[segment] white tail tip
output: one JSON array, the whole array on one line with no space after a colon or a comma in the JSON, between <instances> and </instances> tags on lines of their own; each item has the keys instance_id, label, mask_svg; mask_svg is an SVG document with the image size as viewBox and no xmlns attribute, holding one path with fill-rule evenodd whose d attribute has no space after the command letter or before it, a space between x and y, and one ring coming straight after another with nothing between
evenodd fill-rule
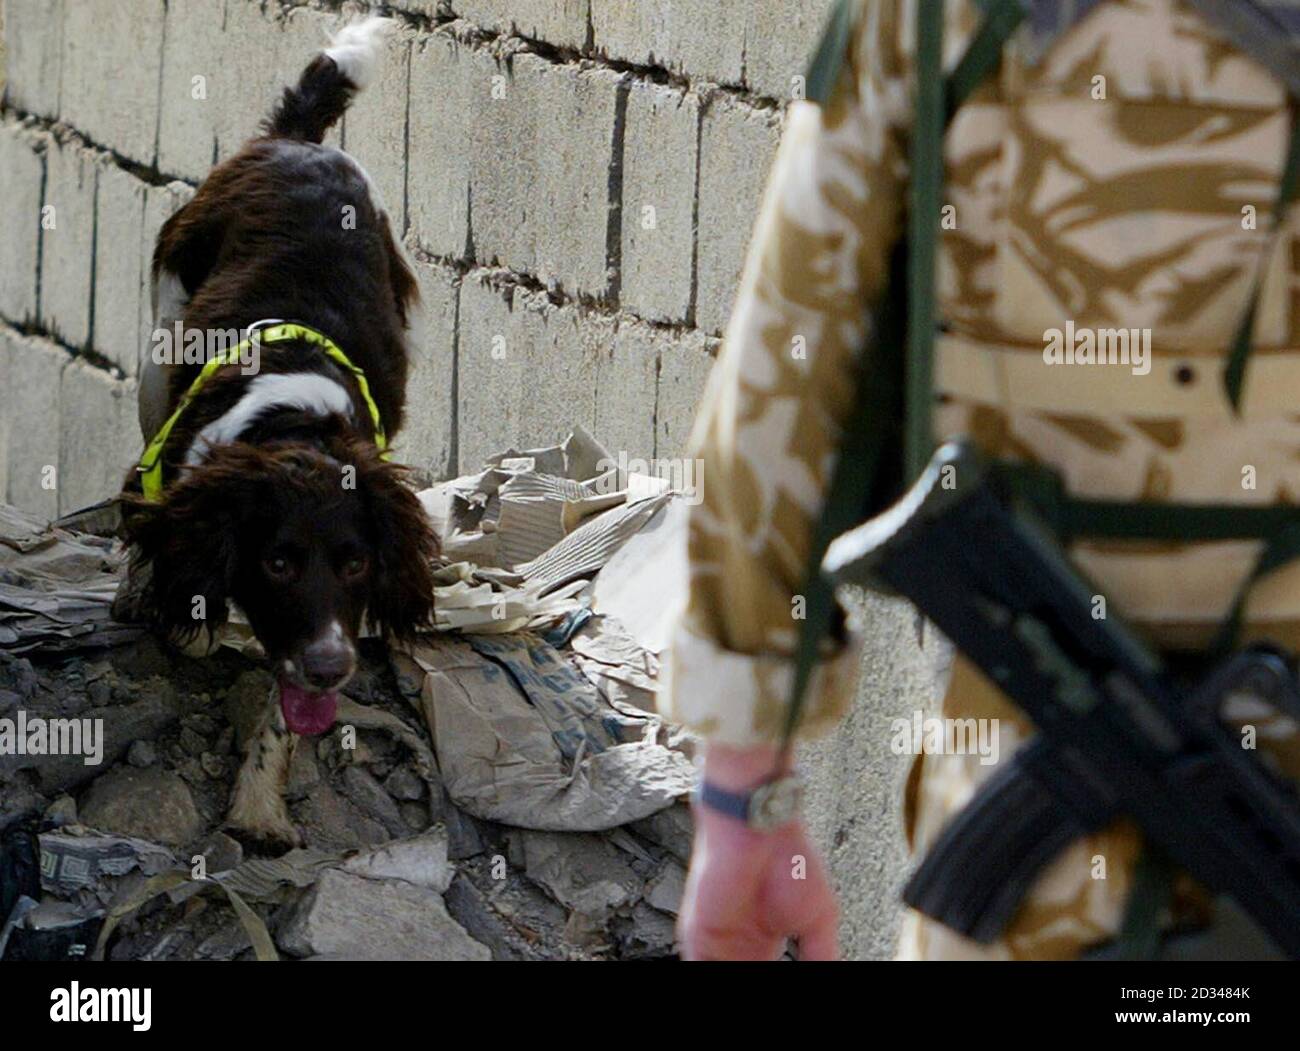
<instances>
[{"instance_id":1,"label":"white tail tip","mask_svg":"<svg viewBox=\"0 0 1300 1051\"><path fill-rule=\"evenodd\" d=\"M342 74L359 89L366 87L371 79L379 59L384 40L394 27L393 20L379 16L371 16L349 24L332 37L324 53L334 61Z\"/></svg>"}]
</instances>

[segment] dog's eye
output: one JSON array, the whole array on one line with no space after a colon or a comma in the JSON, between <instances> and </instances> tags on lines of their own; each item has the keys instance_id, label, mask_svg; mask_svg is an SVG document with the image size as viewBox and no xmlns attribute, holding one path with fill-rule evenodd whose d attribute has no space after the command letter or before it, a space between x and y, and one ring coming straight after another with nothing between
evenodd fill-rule
<instances>
[{"instance_id":1,"label":"dog's eye","mask_svg":"<svg viewBox=\"0 0 1300 1051\"><path fill-rule=\"evenodd\" d=\"M292 565L285 556L272 556L263 561L264 570L270 578L282 580L289 578L292 574Z\"/></svg>"},{"instance_id":2,"label":"dog's eye","mask_svg":"<svg viewBox=\"0 0 1300 1051\"><path fill-rule=\"evenodd\" d=\"M363 575L366 571L368 567L368 560L363 556L355 556L348 559L343 563L342 570L343 577L347 579L355 579Z\"/></svg>"}]
</instances>

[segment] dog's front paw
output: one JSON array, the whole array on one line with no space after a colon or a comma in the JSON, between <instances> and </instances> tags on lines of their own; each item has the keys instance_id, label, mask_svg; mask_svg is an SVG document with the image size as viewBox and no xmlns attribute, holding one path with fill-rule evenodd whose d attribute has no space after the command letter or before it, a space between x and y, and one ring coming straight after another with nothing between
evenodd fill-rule
<instances>
[{"instance_id":1,"label":"dog's front paw","mask_svg":"<svg viewBox=\"0 0 1300 1051\"><path fill-rule=\"evenodd\" d=\"M225 826L226 830L244 845L249 853L260 855L278 855L304 844L303 838L292 822L282 795L279 780L249 760L239 772Z\"/></svg>"},{"instance_id":2,"label":"dog's front paw","mask_svg":"<svg viewBox=\"0 0 1300 1051\"><path fill-rule=\"evenodd\" d=\"M243 848L246 856L255 857L277 857L304 845L303 837L293 825L287 821L282 827L270 828L251 828L235 824L232 816L222 829L239 842Z\"/></svg>"},{"instance_id":3,"label":"dog's front paw","mask_svg":"<svg viewBox=\"0 0 1300 1051\"><path fill-rule=\"evenodd\" d=\"M148 586L151 575L150 564L133 562L120 572L118 588L111 603L111 615L116 622L128 624L147 623L154 619L154 611L147 601Z\"/></svg>"}]
</instances>

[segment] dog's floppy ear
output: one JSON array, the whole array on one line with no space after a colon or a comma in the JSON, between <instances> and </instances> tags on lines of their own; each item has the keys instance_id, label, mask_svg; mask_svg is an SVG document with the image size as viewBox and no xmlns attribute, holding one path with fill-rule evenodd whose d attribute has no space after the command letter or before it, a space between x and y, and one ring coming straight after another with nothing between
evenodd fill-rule
<instances>
[{"instance_id":1,"label":"dog's floppy ear","mask_svg":"<svg viewBox=\"0 0 1300 1051\"><path fill-rule=\"evenodd\" d=\"M376 547L366 618L373 629L406 640L432 621L434 603L432 561L439 552L438 539L419 500L405 482L406 468L384 462L371 452L356 457L359 487L365 497L375 537Z\"/></svg>"},{"instance_id":2,"label":"dog's floppy ear","mask_svg":"<svg viewBox=\"0 0 1300 1051\"><path fill-rule=\"evenodd\" d=\"M124 538L132 545L130 573L138 582L137 608L141 617L181 642L191 641L205 627L210 635L227 622L228 601L236 567L240 497L234 490L235 479L220 469L200 469L170 484L159 503L150 503L137 496L123 497Z\"/></svg>"}]
</instances>

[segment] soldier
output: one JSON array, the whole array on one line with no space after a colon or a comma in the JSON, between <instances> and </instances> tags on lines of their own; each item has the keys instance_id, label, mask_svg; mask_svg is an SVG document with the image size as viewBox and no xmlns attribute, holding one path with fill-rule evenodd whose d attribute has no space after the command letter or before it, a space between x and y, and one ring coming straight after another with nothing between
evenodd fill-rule
<instances>
[{"instance_id":1,"label":"soldier","mask_svg":"<svg viewBox=\"0 0 1300 1051\"><path fill-rule=\"evenodd\" d=\"M1052 467L1071 496L1102 500L1260 507L1295 502L1300 484L1300 219L1287 209L1295 168L1293 115L1300 65L1289 45L1300 35L1300 6L1283 0L1225 3L1178 0L1045 0L1029 3L845 0L836 7L805 101L792 102L724 343L691 440L709 481L690 517L690 604L674 640L665 711L707 737L694 854L679 929L687 957L772 959L792 936L805 959L835 955L835 900L790 801L794 796L779 746L792 692L800 602L842 436L858 411L884 410L885 347L878 340L896 248L910 239L912 294L926 304L926 248L938 334L921 367L923 401L909 378L907 425L933 439L967 434L991 457ZM1176 530L1169 537L1073 541L1068 552L1115 608L1167 653L1204 651L1241 600L1242 639L1267 636L1293 650L1300 644L1300 564L1289 553L1261 562L1264 539L1206 539ZM1121 820L1073 844L1042 873L1000 941L982 947L909 912L899 948L902 958L1076 958L1112 944L1124 924L1142 844L1135 826ZM911 848L921 853L994 768L976 756L922 755L914 760L904 807ZM800 728L806 736L830 730L848 706L859 656L856 628L839 616L812 679ZM1003 762L1033 728L969 662L957 657L941 715L997 721ZM944 107L943 87L921 63L939 63L965 96L941 139L942 198L931 198L919 113ZM1256 729L1261 748L1291 777L1300 776L1300 740L1282 718L1246 709L1225 714ZM1161 913L1164 928L1207 925L1211 904L1188 877L1176 877ZM982 36L997 38L997 56L978 83L961 83L969 47ZM791 879L792 855L809 858L805 879ZM1005 45L999 35L1027 14Z\"/></svg>"}]
</instances>

